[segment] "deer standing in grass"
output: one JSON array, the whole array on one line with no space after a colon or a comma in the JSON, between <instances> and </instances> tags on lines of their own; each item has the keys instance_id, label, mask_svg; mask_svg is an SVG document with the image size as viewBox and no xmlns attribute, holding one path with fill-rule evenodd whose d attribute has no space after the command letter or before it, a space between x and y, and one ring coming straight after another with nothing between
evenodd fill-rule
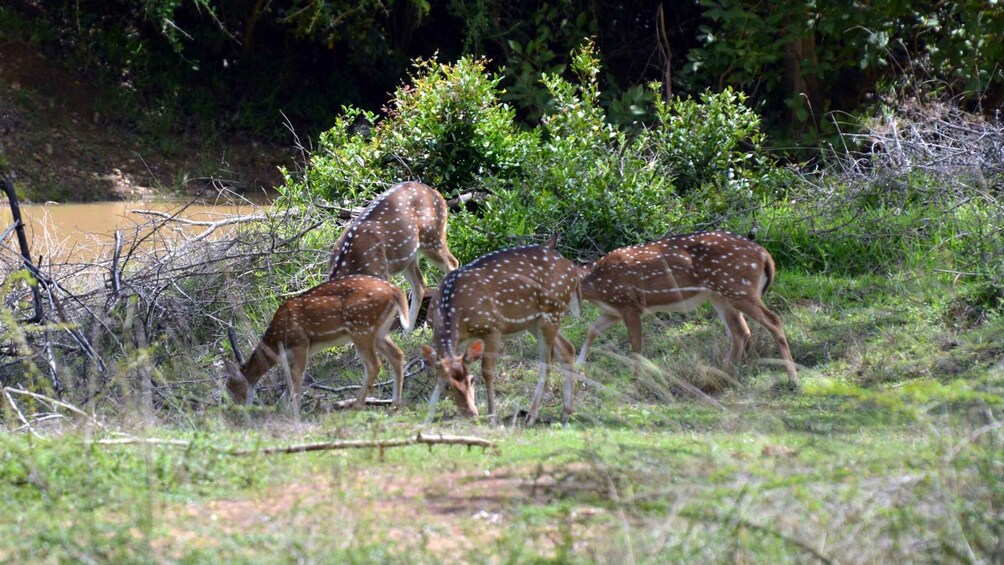
<instances>
[{"instance_id":1,"label":"deer standing in grass","mask_svg":"<svg viewBox=\"0 0 1004 565\"><path fill-rule=\"evenodd\" d=\"M775 265L770 253L761 246L745 238L723 231L712 231L669 237L616 250L583 268L581 287L582 297L598 306L604 314L589 329L576 363L583 364L594 338L621 320L626 325L632 349L639 356L642 351L642 315L659 311L686 312L710 301L732 339L726 364L729 373L733 372L744 354L750 335L744 314L761 324L771 333L784 360L787 373L792 384L797 384L797 371L779 317L764 305L762 296L774 279Z\"/></svg>"},{"instance_id":2,"label":"deer standing in grass","mask_svg":"<svg viewBox=\"0 0 1004 565\"><path fill-rule=\"evenodd\" d=\"M228 370L227 388L235 402L251 404L254 386L267 371L284 357L290 368L294 411L299 407L304 373L309 355L315 351L351 341L355 346L365 366L365 381L355 405L362 407L381 367L378 352L391 364L395 378L393 397L393 406L400 406L403 386L403 352L389 339L388 332L396 312L407 332L407 305L404 294L399 288L382 279L366 275L352 275L325 282L288 300L279 306L262 338L247 361L239 368L229 360L225 362Z\"/></svg>"},{"instance_id":3,"label":"deer standing in grass","mask_svg":"<svg viewBox=\"0 0 1004 565\"><path fill-rule=\"evenodd\" d=\"M411 303L408 313L409 327L414 329L425 292L425 282L419 267L419 252L447 273L457 268L459 263L449 250L446 240L447 206L443 197L436 190L417 182L403 182L392 187L372 201L348 227L334 244L329 276L331 280L350 274L366 274L389 280L391 275L403 272L411 287Z\"/></svg>"},{"instance_id":4,"label":"deer standing in grass","mask_svg":"<svg viewBox=\"0 0 1004 565\"><path fill-rule=\"evenodd\" d=\"M543 246L528 246L500 250L481 257L446 276L431 303L429 311L433 326L434 347L423 346L425 361L435 369L438 378L430 403L429 420L444 388L448 390L462 415L470 417L478 415L470 366L475 360L482 359L482 374L486 385L488 412L493 421L496 415L494 388L496 365L502 337L524 331L534 332L538 344L540 375L526 423L531 426L536 418L555 350L565 367L563 388L564 402L563 421L572 411L573 393L574 347L558 330L567 309L571 306L573 313L578 314L578 270L574 263L561 256L553 247L557 238L553 237Z\"/></svg>"}]
</instances>

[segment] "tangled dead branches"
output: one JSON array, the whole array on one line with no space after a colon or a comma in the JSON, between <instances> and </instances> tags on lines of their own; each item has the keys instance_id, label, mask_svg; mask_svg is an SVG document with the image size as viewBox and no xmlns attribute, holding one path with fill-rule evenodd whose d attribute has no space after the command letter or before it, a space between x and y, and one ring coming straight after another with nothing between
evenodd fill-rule
<instances>
[{"instance_id":1,"label":"tangled dead branches","mask_svg":"<svg viewBox=\"0 0 1004 565\"><path fill-rule=\"evenodd\" d=\"M24 387L51 393L78 404L134 407L146 415L165 408L199 408L219 402L219 358L224 355L226 327L234 325L249 342L255 339L280 301L321 281L331 238L306 236L326 222L339 223L330 214L316 207L284 208L277 206L206 222L187 219L185 211L192 201L171 213L135 210L143 220L133 228L116 231L114 240L101 242L97 260L87 261L77 259L49 260L35 266L42 303L41 318L32 320L22 312L32 307L32 281L17 274L26 264L6 232L0 244L0 274L6 306L0 328L0 385Z\"/></svg>"},{"instance_id":2,"label":"tangled dead branches","mask_svg":"<svg viewBox=\"0 0 1004 565\"><path fill-rule=\"evenodd\" d=\"M866 132L848 136L858 140L866 149L846 172L864 174L880 174L890 178L903 178L920 172L938 180L943 190L951 191L956 198L973 189L994 191L999 194L1004 190L1004 128L999 115L992 119L965 111L955 104L942 101L920 102L914 98L902 102L895 112L881 113L864 124Z\"/></svg>"}]
</instances>

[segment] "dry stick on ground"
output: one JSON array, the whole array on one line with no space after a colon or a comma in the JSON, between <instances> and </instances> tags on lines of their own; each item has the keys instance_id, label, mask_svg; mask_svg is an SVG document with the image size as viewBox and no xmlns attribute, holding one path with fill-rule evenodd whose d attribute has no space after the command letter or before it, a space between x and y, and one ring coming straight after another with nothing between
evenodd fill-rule
<instances>
[{"instance_id":1,"label":"dry stick on ground","mask_svg":"<svg viewBox=\"0 0 1004 565\"><path fill-rule=\"evenodd\" d=\"M311 451L368 448L385 448L421 444L431 447L438 444L449 445L464 445L470 447L495 448L495 443L489 440L472 436L457 436L440 434L428 435L418 432L415 437L383 440L344 440L328 442L322 442L253 450L236 450L227 452L232 455L275 454L301 453Z\"/></svg>"},{"instance_id":2,"label":"dry stick on ground","mask_svg":"<svg viewBox=\"0 0 1004 565\"><path fill-rule=\"evenodd\" d=\"M428 445L430 449L434 445L464 445L468 447L495 448L495 442L474 436L461 436L438 434L425 434L419 431L414 437L385 439L386 440L345 440L309 443L257 449L241 449L231 450L214 448L220 453L237 456L302 453L316 451L369 448L381 449L421 444ZM189 441L154 438L144 438L129 437L125 438L103 439L91 443L99 445L163 445L189 448L193 443Z\"/></svg>"},{"instance_id":3,"label":"dry stick on ground","mask_svg":"<svg viewBox=\"0 0 1004 565\"><path fill-rule=\"evenodd\" d=\"M333 409L340 410L356 407L359 398L350 398L338 401L331 405ZM393 404L393 399L384 399L372 397L366 397L363 402L367 406L389 406Z\"/></svg>"},{"instance_id":4,"label":"dry stick on ground","mask_svg":"<svg viewBox=\"0 0 1004 565\"><path fill-rule=\"evenodd\" d=\"M23 414L11 396L9 391L5 388L3 392L7 400L10 407L14 411L18 418L29 431L33 435L37 436L37 434Z\"/></svg>"},{"instance_id":5,"label":"dry stick on ground","mask_svg":"<svg viewBox=\"0 0 1004 565\"><path fill-rule=\"evenodd\" d=\"M304 385L309 388L313 388L327 392L338 393L361 389L363 385L347 385L338 387L334 387L314 382ZM404 378L407 379L420 373L426 369L425 363L423 357L416 357L407 364L404 369ZM391 379L373 384L371 388L375 389L381 387L390 385L394 383L394 379ZM408 371L409 367L418 364L418 369ZM232 331L228 329L228 333Z\"/></svg>"},{"instance_id":6,"label":"dry stick on ground","mask_svg":"<svg viewBox=\"0 0 1004 565\"><path fill-rule=\"evenodd\" d=\"M27 396L48 404L53 407L60 407L86 418L92 424L101 429L106 429L95 417L72 405L37 393L11 387L5 387L3 390L8 399L11 400L10 393Z\"/></svg>"}]
</instances>

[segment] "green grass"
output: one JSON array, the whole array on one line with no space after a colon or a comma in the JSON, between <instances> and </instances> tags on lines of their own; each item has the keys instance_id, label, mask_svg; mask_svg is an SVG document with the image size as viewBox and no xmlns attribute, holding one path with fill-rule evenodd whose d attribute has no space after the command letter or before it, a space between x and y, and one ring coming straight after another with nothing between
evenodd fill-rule
<instances>
[{"instance_id":1,"label":"green grass","mask_svg":"<svg viewBox=\"0 0 1004 565\"><path fill-rule=\"evenodd\" d=\"M802 364L800 392L782 391L773 386L784 372L770 364L746 363L736 381L709 399L692 398L674 386L675 378L698 378L720 364L727 340L713 311L647 318L645 350L653 364L638 381L618 352L628 349L624 327L615 327L597 341L586 375L604 386L579 385L575 418L568 427L558 426L560 390L554 378L546 396L540 426L511 426L511 416L526 408L536 379L534 340L524 336L505 342L498 391L502 427L458 419L445 401L429 431L485 437L497 443L494 449L445 446L240 456L225 452L315 441L409 437L416 433L425 414L421 376L408 383L409 403L400 411L329 412L306 403L304 424L294 424L268 406L245 412L227 405L144 429L126 416L105 415L106 426L134 435L191 441L190 446L94 444L112 434L58 420L31 433L0 434L0 500L9 511L0 515L0 560L8 561L459 562L788 562L999 561L1004 488L1001 432L1004 317L993 311L976 322L953 319L969 290L923 274L845 278L782 272L767 302L782 315L795 357ZM315 356L309 373L351 383L362 377L350 347ZM566 334L579 344L596 312L586 307L582 318L568 320ZM773 341L754 324L753 358L776 357ZM399 341L410 357L430 336L421 333Z\"/></svg>"},{"instance_id":2,"label":"green grass","mask_svg":"<svg viewBox=\"0 0 1004 565\"><path fill-rule=\"evenodd\" d=\"M18 513L5 515L0 527L5 559L22 560L290 560L327 560L331 556L364 562L407 559L417 550L420 561L500 559L592 560L632 552L640 562L662 562L711 554L717 559L747 558L802 562L824 537L835 548L851 549L847 510L869 518L856 535L899 536L911 544L938 533L944 511L978 505L974 488L1000 488L999 478L981 477L967 463L973 459L1000 463L1000 456L975 444L954 461L946 457L963 441L966 428L954 415L896 422L863 419L855 429L759 431L760 412L776 407L730 405L730 417L705 430L614 427L576 424L567 428L497 429L464 423L447 423L450 432L476 433L498 442L495 450L418 446L384 450L239 457L219 454L218 449L327 439L347 432L343 422L294 426L275 421L263 430L225 430L206 434L158 428L157 436L191 439L192 448L87 445L87 438L75 433L39 440L26 435L4 436L0 498ZM415 431L413 422L367 424L359 414L351 432L357 437L406 435ZM815 419L822 409L818 402L796 401L784 406L792 421ZM622 418L640 417L643 410L672 422L673 405L621 409ZM898 524L897 504L914 505L921 531ZM904 555L889 548L859 555L866 560Z\"/></svg>"}]
</instances>

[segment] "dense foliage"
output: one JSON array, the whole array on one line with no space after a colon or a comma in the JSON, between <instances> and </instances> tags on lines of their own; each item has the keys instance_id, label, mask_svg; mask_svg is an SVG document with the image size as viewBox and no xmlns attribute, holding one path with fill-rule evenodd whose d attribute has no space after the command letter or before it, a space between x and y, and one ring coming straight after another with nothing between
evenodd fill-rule
<instances>
[{"instance_id":1,"label":"dense foliage","mask_svg":"<svg viewBox=\"0 0 1004 565\"><path fill-rule=\"evenodd\" d=\"M76 66L121 87L118 99L109 100L108 114L130 119L157 111L165 124L211 123L220 127L284 136L279 110L296 124L324 130L340 106L351 105L374 111L405 75L412 59L437 55L439 60L452 62L465 55L484 59L499 76L503 101L509 103L523 122L534 123L556 104L540 75L561 75L572 67L571 53L585 37L594 37L603 61L601 103L614 123L655 120L654 92L644 86L651 81L662 82L664 98L668 93L696 96L709 87L718 92L729 86L749 94L751 106L767 118L766 129L809 145L833 129L830 112L858 112L876 101L874 95L916 76L965 99L969 107L993 112L1004 100L1004 18L1004 3L973 0L962 2L841 1L831 2L720 0L668 3L657 0L514 2L498 0L273 0L16 0L0 6L0 37L29 40L57 51Z\"/></svg>"},{"instance_id":2,"label":"dense foliage","mask_svg":"<svg viewBox=\"0 0 1004 565\"><path fill-rule=\"evenodd\" d=\"M332 129L323 134L302 181L292 175L285 193L294 200L320 196L328 200L360 202L385 189L388 182L416 178L438 188L448 197L474 192L478 207L455 218L450 243L463 259L560 228L566 249L575 254L592 255L610 248L660 236L670 230L742 222L761 200L773 197L786 173L763 156L759 117L744 105L745 96L728 90L718 94L706 93L698 100L676 98L664 102L656 85L649 87L657 110L655 123L648 127L619 126L609 121L602 105L598 78L601 68L591 43L574 54L572 66L577 82L549 73L543 81L554 104L536 129L520 129L511 106L502 101L498 77L487 74L483 62L464 57L455 66L431 60L418 62L412 83L399 87L384 119L358 108L346 108Z\"/></svg>"},{"instance_id":3,"label":"dense foliage","mask_svg":"<svg viewBox=\"0 0 1004 565\"><path fill-rule=\"evenodd\" d=\"M704 22L700 27L700 46L689 51L683 72L691 81L721 86L731 85L756 94L764 112L784 117L790 134L808 133L801 141L811 143L821 130L833 129L828 117L833 110L856 112L875 95L913 80L932 81L933 87L965 99L971 107L982 107L991 112L1004 102L1004 76L998 62L1004 59L1004 7L996 2L910 2L884 1L863 3L852 0L829 2L752 2L740 0L701 0Z\"/></svg>"}]
</instances>

